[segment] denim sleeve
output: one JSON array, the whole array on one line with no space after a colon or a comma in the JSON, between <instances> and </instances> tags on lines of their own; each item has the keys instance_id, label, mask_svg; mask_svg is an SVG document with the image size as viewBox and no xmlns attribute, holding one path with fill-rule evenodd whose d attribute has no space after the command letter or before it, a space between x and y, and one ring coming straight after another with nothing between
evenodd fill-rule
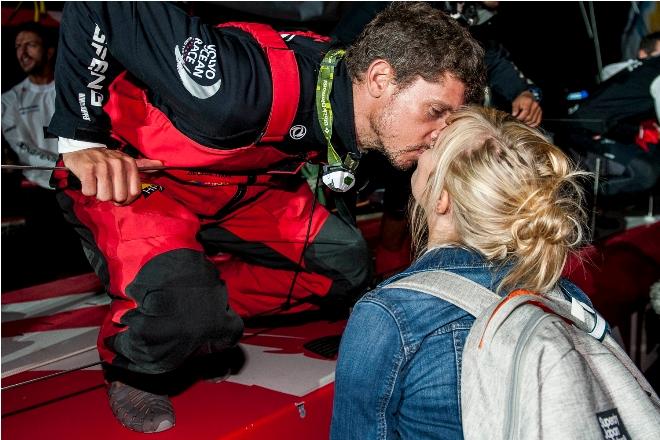
<instances>
[{"instance_id":1,"label":"denim sleeve","mask_svg":"<svg viewBox=\"0 0 660 440\"><path fill-rule=\"evenodd\" d=\"M362 300L355 306L342 338L336 371L334 403L331 430L331 438L336 440L355 439L386 439L393 426L387 426L386 414L388 407L393 404L392 394L398 380L398 374L404 359L404 350L398 326L392 315L378 304Z\"/></svg>"}]
</instances>

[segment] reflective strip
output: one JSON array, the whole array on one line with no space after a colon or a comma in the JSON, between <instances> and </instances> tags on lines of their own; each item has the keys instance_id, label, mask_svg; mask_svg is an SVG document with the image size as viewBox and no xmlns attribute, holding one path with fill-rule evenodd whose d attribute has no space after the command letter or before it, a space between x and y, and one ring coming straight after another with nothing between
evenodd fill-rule
<instances>
[{"instance_id":1,"label":"reflective strip","mask_svg":"<svg viewBox=\"0 0 660 440\"><path fill-rule=\"evenodd\" d=\"M594 329L588 334L602 342L605 336L606 332L606 320L599 314L596 311L594 314L595 322Z\"/></svg>"},{"instance_id":2,"label":"reflective strip","mask_svg":"<svg viewBox=\"0 0 660 440\"><path fill-rule=\"evenodd\" d=\"M585 311L584 309L578 300L572 297L571 298L571 315L583 323L585 322Z\"/></svg>"},{"instance_id":3,"label":"reflective strip","mask_svg":"<svg viewBox=\"0 0 660 440\"><path fill-rule=\"evenodd\" d=\"M602 342L606 334L607 324L606 320L597 312L593 308L586 304L572 297L572 303L571 312L573 316L579 319L583 322L585 322L584 315L584 311L588 312L593 316L594 320L594 326L592 330L587 333ZM579 318L574 312L577 306L582 310L582 319Z\"/></svg>"}]
</instances>

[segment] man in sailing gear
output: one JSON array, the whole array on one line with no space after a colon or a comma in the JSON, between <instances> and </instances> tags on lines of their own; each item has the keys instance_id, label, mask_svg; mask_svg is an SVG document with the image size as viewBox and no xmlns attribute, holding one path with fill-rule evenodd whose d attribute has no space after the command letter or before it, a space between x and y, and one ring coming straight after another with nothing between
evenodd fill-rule
<instances>
[{"instance_id":1,"label":"man in sailing gear","mask_svg":"<svg viewBox=\"0 0 660 440\"><path fill-rule=\"evenodd\" d=\"M243 332L241 317L283 310L299 311L355 300L369 280L369 257L366 245L352 221L332 214L323 206L316 206L314 194L300 176L290 174L306 161L321 161L354 172L362 152L381 150L397 168L410 168L436 138L449 112L478 96L482 89L482 50L469 34L443 14L418 3L395 5L378 16L346 54L331 49L324 39L307 34L278 34L266 25L238 23L210 26L169 4L157 2L67 3L62 19L62 48L57 64L57 110L50 129L60 137L59 150L73 176L56 172L53 177L61 188L60 202L81 234L86 252L114 301L99 338L100 357L114 370L154 375L175 370L203 345L216 352L235 345ZM116 386L109 389L115 415L127 426L125 406ZM173 412L160 404L171 422L128 427L144 431L165 429L173 424ZM173 168L156 174L138 174L137 165L162 165ZM214 264L207 255L231 254L233 258ZM114 376L108 380L126 382Z\"/></svg>"}]
</instances>

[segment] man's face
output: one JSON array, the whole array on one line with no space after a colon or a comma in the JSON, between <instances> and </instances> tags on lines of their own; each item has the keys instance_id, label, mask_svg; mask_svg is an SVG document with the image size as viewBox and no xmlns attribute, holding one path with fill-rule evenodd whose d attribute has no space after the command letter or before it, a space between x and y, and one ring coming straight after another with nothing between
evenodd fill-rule
<instances>
[{"instance_id":1,"label":"man's face","mask_svg":"<svg viewBox=\"0 0 660 440\"><path fill-rule=\"evenodd\" d=\"M370 139L360 140L363 146L381 151L397 169L406 170L415 165L420 155L430 147L446 125L446 117L464 103L465 85L460 81L446 74L441 82L429 82L420 77L402 90L392 85L392 91L384 99L377 110L372 113L369 121L374 134Z\"/></svg>"},{"instance_id":2,"label":"man's face","mask_svg":"<svg viewBox=\"0 0 660 440\"><path fill-rule=\"evenodd\" d=\"M22 31L17 36L15 42L16 55L21 69L28 75L41 72L48 62L47 52L43 45L42 39L35 33L28 31Z\"/></svg>"}]
</instances>

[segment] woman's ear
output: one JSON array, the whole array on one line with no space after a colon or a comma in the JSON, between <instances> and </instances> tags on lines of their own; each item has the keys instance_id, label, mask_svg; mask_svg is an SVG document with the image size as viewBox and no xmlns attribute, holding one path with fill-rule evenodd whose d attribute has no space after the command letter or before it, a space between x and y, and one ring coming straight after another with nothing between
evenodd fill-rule
<instances>
[{"instance_id":1,"label":"woman's ear","mask_svg":"<svg viewBox=\"0 0 660 440\"><path fill-rule=\"evenodd\" d=\"M450 197L448 192L444 188L441 193L440 198L436 205L436 214L440 215L444 215L449 213L450 203Z\"/></svg>"},{"instance_id":2,"label":"woman's ear","mask_svg":"<svg viewBox=\"0 0 660 440\"><path fill-rule=\"evenodd\" d=\"M428 242L435 245L453 243L457 241L457 236L456 231L451 213L451 197L447 191L443 190L435 207L435 212L431 213L428 220L429 233Z\"/></svg>"}]
</instances>

